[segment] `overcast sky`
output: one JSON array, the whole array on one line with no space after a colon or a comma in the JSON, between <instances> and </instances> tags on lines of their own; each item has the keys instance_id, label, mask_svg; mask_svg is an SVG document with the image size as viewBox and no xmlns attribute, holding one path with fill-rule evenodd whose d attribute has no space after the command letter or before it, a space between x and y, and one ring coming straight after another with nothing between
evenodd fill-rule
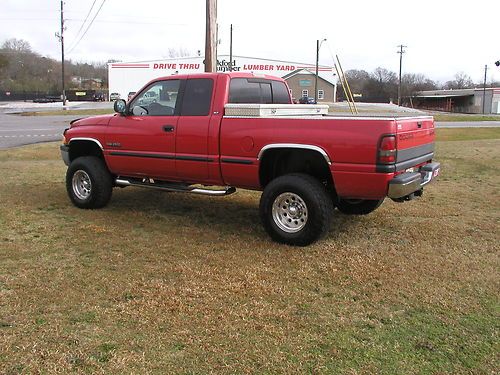
<instances>
[{"instance_id":1,"label":"overcast sky","mask_svg":"<svg viewBox=\"0 0 500 375\"><path fill-rule=\"evenodd\" d=\"M500 68L493 63L500 59L500 0L479 0L464 2L448 0L420 0L416 1L388 0L360 0L356 1L312 0L307 1L283 0L218 0L219 54L229 54L229 26L233 24L233 53L237 55L309 63L315 63L316 40L326 38L320 50L320 64L333 65L332 54L338 54L345 69L363 69L370 72L380 66L398 73L399 65L398 44L407 45L403 60L403 73L422 73L432 79L442 82L452 79L457 72L465 72L476 82L483 82L484 66L488 65L488 80L500 81ZM187 50L194 56L198 50L204 51L205 25L205 0L65 0L66 33L65 42L68 58L77 61L106 61L110 59L133 61L168 58L170 48ZM60 58L60 46L54 34L60 26L60 0L0 0L0 43L12 37L27 40L36 52L55 58ZM101 5L101 10L83 38L76 44ZM81 26L94 2L94 7L86 24Z\"/></svg>"}]
</instances>

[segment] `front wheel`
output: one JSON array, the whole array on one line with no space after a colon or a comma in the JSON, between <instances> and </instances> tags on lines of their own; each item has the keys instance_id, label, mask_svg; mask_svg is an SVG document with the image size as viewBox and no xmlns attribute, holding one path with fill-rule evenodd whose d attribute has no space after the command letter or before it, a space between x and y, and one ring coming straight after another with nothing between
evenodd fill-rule
<instances>
[{"instance_id":1,"label":"front wheel","mask_svg":"<svg viewBox=\"0 0 500 375\"><path fill-rule=\"evenodd\" d=\"M272 239L278 242L296 246L307 246L325 235L329 228L333 209L332 201L323 185L313 177L303 174L290 174L276 178L267 185L261 197L260 204L260 216L265 229Z\"/></svg>"},{"instance_id":2,"label":"front wheel","mask_svg":"<svg viewBox=\"0 0 500 375\"><path fill-rule=\"evenodd\" d=\"M349 199L339 199L337 206L338 210L344 214L351 215L364 215L368 214L372 212L380 206L385 199L375 200Z\"/></svg>"},{"instance_id":3,"label":"front wheel","mask_svg":"<svg viewBox=\"0 0 500 375\"><path fill-rule=\"evenodd\" d=\"M66 175L66 186L69 197L75 206L86 209L100 208L106 205L110 200L113 186L112 177L103 161L97 157L91 156L77 157L69 166Z\"/></svg>"}]
</instances>

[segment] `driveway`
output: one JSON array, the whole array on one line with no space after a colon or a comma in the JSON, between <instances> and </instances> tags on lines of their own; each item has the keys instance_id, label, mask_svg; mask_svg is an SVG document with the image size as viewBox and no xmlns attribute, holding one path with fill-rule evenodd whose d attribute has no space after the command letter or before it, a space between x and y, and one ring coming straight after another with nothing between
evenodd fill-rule
<instances>
[{"instance_id":1,"label":"driveway","mask_svg":"<svg viewBox=\"0 0 500 375\"><path fill-rule=\"evenodd\" d=\"M0 113L0 149L2 149L43 142L58 141L62 139L62 133L65 128L69 127L69 121L79 117L74 115L54 116L29 116L9 115Z\"/></svg>"}]
</instances>

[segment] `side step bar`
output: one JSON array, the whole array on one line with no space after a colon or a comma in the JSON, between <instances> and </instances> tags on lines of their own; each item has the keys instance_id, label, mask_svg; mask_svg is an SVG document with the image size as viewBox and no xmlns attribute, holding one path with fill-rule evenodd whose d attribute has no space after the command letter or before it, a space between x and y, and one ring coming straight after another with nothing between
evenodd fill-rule
<instances>
[{"instance_id":1,"label":"side step bar","mask_svg":"<svg viewBox=\"0 0 500 375\"><path fill-rule=\"evenodd\" d=\"M223 189L216 190L214 189L207 189L194 187L189 185L185 185L173 183L167 183L163 182L159 183L149 182L151 180L147 179L142 181L136 180L131 180L120 178L115 179L115 185L121 187L134 186L148 188L165 191L176 192L184 192L196 194L215 196L223 196L232 194L236 192L236 188L227 186Z\"/></svg>"}]
</instances>

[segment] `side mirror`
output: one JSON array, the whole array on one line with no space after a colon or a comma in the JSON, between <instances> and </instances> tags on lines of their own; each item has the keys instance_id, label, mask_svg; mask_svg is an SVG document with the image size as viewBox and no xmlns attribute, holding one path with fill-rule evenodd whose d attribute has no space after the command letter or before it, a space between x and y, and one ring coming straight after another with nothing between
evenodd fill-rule
<instances>
[{"instance_id":1,"label":"side mirror","mask_svg":"<svg viewBox=\"0 0 500 375\"><path fill-rule=\"evenodd\" d=\"M125 100L121 99L119 99L114 102L114 111L123 115L126 111L126 104Z\"/></svg>"}]
</instances>

